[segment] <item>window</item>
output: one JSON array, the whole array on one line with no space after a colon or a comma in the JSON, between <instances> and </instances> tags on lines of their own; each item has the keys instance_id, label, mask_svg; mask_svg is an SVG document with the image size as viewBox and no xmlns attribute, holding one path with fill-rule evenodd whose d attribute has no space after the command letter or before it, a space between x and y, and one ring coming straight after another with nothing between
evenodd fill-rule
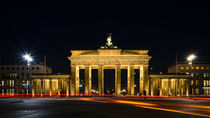
<instances>
[{"instance_id":1,"label":"window","mask_svg":"<svg viewBox=\"0 0 210 118\"><path fill-rule=\"evenodd\" d=\"M20 68L23 70L24 70L24 67Z\"/></svg>"},{"instance_id":2,"label":"window","mask_svg":"<svg viewBox=\"0 0 210 118\"><path fill-rule=\"evenodd\" d=\"M204 87L207 85L206 80L204 80L203 83Z\"/></svg>"},{"instance_id":3,"label":"window","mask_svg":"<svg viewBox=\"0 0 210 118\"><path fill-rule=\"evenodd\" d=\"M204 70L204 67L201 67L201 70Z\"/></svg>"},{"instance_id":4,"label":"window","mask_svg":"<svg viewBox=\"0 0 210 118\"><path fill-rule=\"evenodd\" d=\"M194 89L192 89L192 94L194 94Z\"/></svg>"},{"instance_id":5,"label":"window","mask_svg":"<svg viewBox=\"0 0 210 118\"><path fill-rule=\"evenodd\" d=\"M17 78L17 73L10 73L10 78Z\"/></svg>"},{"instance_id":6,"label":"window","mask_svg":"<svg viewBox=\"0 0 210 118\"><path fill-rule=\"evenodd\" d=\"M12 71L13 70L16 68L12 67Z\"/></svg>"},{"instance_id":7,"label":"window","mask_svg":"<svg viewBox=\"0 0 210 118\"><path fill-rule=\"evenodd\" d=\"M206 67L206 70L210 69L208 68L210 67Z\"/></svg>"},{"instance_id":8,"label":"window","mask_svg":"<svg viewBox=\"0 0 210 118\"><path fill-rule=\"evenodd\" d=\"M204 77L209 77L209 73L204 73Z\"/></svg>"},{"instance_id":9,"label":"window","mask_svg":"<svg viewBox=\"0 0 210 118\"><path fill-rule=\"evenodd\" d=\"M13 78L13 74L11 72L10 74L10 78Z\"/></svg>"},{"instance_id":10,"label":"window","mask_svg":"<svg viewBox=\"0 0 210 118\"><path fill-rule=\"evenodd\" d=\"M4 81L2 79L2 86L4 86Z\"/></svg>"},{"instance_id":11,"label":"window","mask_svg":"<svg viewBox=\"0 0 210 118\"><path fill-rule=\"evenodd\" d=\"M39 67L37 67L37 70L39 70Z\"/></svg>"},{"instance_id":12,"label":"window","mask_svg":"<svg viewBox=\"0 0 210 118\"><path fill-rule=\"evenodd\" d=\"M199 80L196 80L196 85L199 85Z\"/></svg>"},{"instance_id":13,"label":"window","mask_svg":"<svg viewBox=\"0 0 210 118\"><path fill-rule=\"evenodd\" d=\"M186 70L189 70L189 67L186 67Z\"/></svg>"},{"instance_id":14,"label":"window","mask_svg":"<svg viewBox=\"0 0 210 118\"><path fill-rule=\"evenodd\" d=\"M204 84L203 82L205 88L207 86L210 87L210 80L204 80Z\"/></svg>"},{"instance_id":15,"label":"window","mask_svg":"<svg viewBox=\"0 0 210 118\"><path fill-rule=\"evenodd\" d=\"M196 70L199 70L199 67L196 67Z\"/></svg>"},{"instance_id":16,"label":"window","mask_svg":"<svg viewBox=\"0 0 210 118\"><path fill-rule=\"evenodd\" d=\"M14 87L14 80L12 80L12 87Z\"/></svg>"},{"instance_id":17,"label":"window","mask_svg":"<svg viewBox=\"0 0 210 118\"><path fill-rule=\"evenodd\" d=\"M194 77L194 73L191 73L191 77Z\"/></svg>"},{"instance_id":18,"label":"window","mask_svg":"<svg viewBox=\"0 0 210 118\"><path fill-rule=\"evenodd\" d=\"M196 89L196 93L198 96L199 92L199 89L197 87Z\"/></svg>"},{"instance_id":19,"label":"window","mask_svg":"<svg viewBox=\"0 0 210 118\"><path fill-rule=\"evenodd\" d=\"M194 68L195 67L191 67L192 71Z\"/></svg>"},{"instance_id":20,"label":"window","mask_svg":"<svg viewBox=\"0 0 210 118\"><path fill-rule=\"evenodd\" d=\"M185 69L183 68L185 67L180 67L181 70Z\"/></svg>"},{"instance_id":21,"label":"window","mask_svg":"<svg viewBox=\"0 0 210 118\"><path fill-rule=\"evenodd\" d=\"M9 66L8 68L7 66L7 70L10 70Z\"/></svg>"},{"instance_id":22,"label":"window","mask_svg":"<svg viewBox=\"0 0 210 118\"><path fill-rule=\"evenodd\" d=\"M6 68L2 67L1 70L4 70Z\"/></svg>"},{"instance_id":23,"label":"window","mask_svg":"<svg viewBox=\"0 0 210 118\"><path fill-rule=\"evenodd\" d=\"M29 84L29 80L26 81L27 87Z\"/></svg>"},{"instance_id":24,"label":"window","mask_svg":"<svg viewBox=\"0 0 210 118\"><path fill-rule=\"evenodd\" d=\"M14 94L14 89L12 89L12 94Z\"/></svg>"},{"instance_id":25,"label":"window","mask_svg":"<svg viewBox=\"0 0 210 118\"><path fill-rule=\"evenodd\" d=\"M5 75L3 74L5 73L2 73L2 77L3 79Z\"/></svg>"},{"instance_id":26,"label":"window","mask_svg":"<svg viewBox=\"0 0 210 118\"><path fill-rule=\"evenodd\" d=\"M192 80L191 80L191 84L192 86L194 81Z\"/></svg>"},{"instance_id":27,"label":"window","mask_svg":"<svg viewBox=\"0 0 210 118\"><path fill-rule=\"evenodd\" d=\"M18 70L19 70L19 67L15 68Z\"/></svg>"},{"instance_id":28,"label":"window","mask_svg":"<svg viewBox=\"0 0 210 118\"><path fill-rule=\"evenodd\" d=\"M9 81L9 86L12 87L12 80Z\"/></svg>"},{"instance_id":29,"label":"window","mask_svg":"<svg viewBox=\"0 0 210 118\"><path fill-rule=\"evenodd\" d=\"M24 79L24 73L22 73L22 79Z\"/></svg>"},{"instance_id":30,"label":"window","mask_svg":"<svg viewBox=\"0 0 210 118\"><path fill-rule=\"evenodd\" d=\"M34 70L34 67L32 67L32 70Z\"/></svg>"},{"instance_id":31,"label":"window","mask_svg":"<svg viewBox=\"0 0 210 118\"><path fill-rule=\"evenodd\" d=\"M203 85L204 83L204 87L210 87L210 80L204 80Z\"/></svg>"}]
</instances>

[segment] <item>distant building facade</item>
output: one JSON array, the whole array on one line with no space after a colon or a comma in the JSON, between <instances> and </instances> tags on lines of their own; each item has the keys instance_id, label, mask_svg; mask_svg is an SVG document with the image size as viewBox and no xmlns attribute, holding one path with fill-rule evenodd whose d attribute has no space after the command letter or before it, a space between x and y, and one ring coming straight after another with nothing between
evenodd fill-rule
<instances>
[{"instance_id":1,"label":"distant building facade","mask_svg":"<svg viewBox=\"0 0 210 118\"><path fill-rule=\"evenodd\" d=\"M168 68L168 73L184 73L190 75L189 82L189 94L196 95L210 95L210 63L193 63L192 65L187 63L178 63L177 65L173 65Z\"/></svg>"},{"instance_id":2,"label":"distant building facade","mask_svg":"<svg viewBox=\"0 0 210 118\"><path fill-rule=\"evenodd\" d=\"M46 73L52 73L52 69L48 67L46 67L42 64L33 64L28 67L26 64L18 63L1 63L0 66L0 93L3 94L9 94L11 95L17 93L31 93L31 82L30 75L36 73L45 73L45 69L46 71Z\"/></svg>"}]
</instances>

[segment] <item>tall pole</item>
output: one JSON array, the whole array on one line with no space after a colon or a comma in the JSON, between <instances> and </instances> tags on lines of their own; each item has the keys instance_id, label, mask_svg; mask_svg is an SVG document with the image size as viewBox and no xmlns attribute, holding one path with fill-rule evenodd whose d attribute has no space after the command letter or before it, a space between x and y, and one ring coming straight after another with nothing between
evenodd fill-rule
<instances>
[{"instance_id":1,"label":"tall pole","mask_svg":"<svg viewBox=\"0 0 210 118\"><path fill-rule=\"evenodd\" d=\"M45 66L44 71L44 75L46 75L46 55L44 55L44 68Z\"/></svg>"},{"instance_id":2,"label":"tall pole","mask_svg":"<svg viewBox=\"0 0 210 118\"><path fill-rule=\"evenodd\" d=\"M177 65L178 61L177 63L178 58L177 60L178 57L176 53L176 76L177 74Z\"/></svg>"},{"instance_id":3,"label":"tall pole","mask_svg":"<svg viewBox=\"0 0 210 118\"><path fill-rule=\"evenodd\" d=\"M45 81L46 74L46 55L44 55L44 79ZM44 95L45 93L45 82L44 83ZM50 87L50 89L51 89L51 88Z\"/></svg>"},{"instance_id":4,"label":"tall pole","mask_svg":"<svg viewBox=\"0 0 210 118\"><path fill-rule=\"evenodd\" d=\"M175 79L175 97L177 94L177 84ZM176 76L177 74L177 65L178 61L177 63L178 57L176 53Z\"/></svg>"}]
</instances>

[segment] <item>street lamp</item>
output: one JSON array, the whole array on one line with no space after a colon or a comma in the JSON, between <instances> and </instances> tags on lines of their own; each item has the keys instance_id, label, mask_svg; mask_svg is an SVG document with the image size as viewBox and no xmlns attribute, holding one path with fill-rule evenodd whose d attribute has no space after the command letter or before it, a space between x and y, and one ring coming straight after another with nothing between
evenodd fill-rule
<instances>
[{"instance_id":1,"label":"street lamp","mask_svg":"<svg viewBox=\"0 0 210 118\"><path fill-rule=\"evenodd\" d=\"M27 63L27 74L26 79L30 80L29 79L29 67L31 63L33 60L33 59L30 54L26 54L22 56L25 61L26 59ZM22 85L24 88L27 88L27 95L28 93L28 87L29 89L28 85L29 87L29 82L27 81L26 85L25 82L24 84L25 80L21 81L23 82ZM22 77L22 79L23 79L23 78Z\"/></svg>"},{"instance_id":2,"label":"street lamp","mask_svg":"<svg viewBox=\"0 0 210 118\"><path fill-rule=\"evenodd\" d=\"M197 57L193 54L192 54L188 56L187 59L188 60L190 65L192 65L193 60Z\"/></svg>"},{"instance_id":3,"label":"street lamp","mask_svg":"<svg viewBox=\"0 0 210 118\"><path fill-rule=\"evenodd\" d=\"M193 54L192 54L187 57L187 61L189 61L189 65L191 66L192 69L193 60L197 57ZM192 77L193 77L193 75L192 70L190 74L192 74L190 76L190 80L193 81L194 81ZM187 82L190 83L190 81ZM191 84L191 86L192 86L192 85ZM191 90L191 87L190 88ZM189 96L189 93L188 94ZM193 94L193 93L192 92L192 94Z\"/></svg>"},{"instance_id":4,"label":"street lamp","mask_svg":"<svg viewBox=\"0 0 210 118\"><path fill-rule=\"evenodd\" d=\"M28 61L27 62L28 68L29 66L31 61L32 63L33 59L30 54L26 54L24 55L23 56L24 60Z\"/></svg>"}]
</instances>

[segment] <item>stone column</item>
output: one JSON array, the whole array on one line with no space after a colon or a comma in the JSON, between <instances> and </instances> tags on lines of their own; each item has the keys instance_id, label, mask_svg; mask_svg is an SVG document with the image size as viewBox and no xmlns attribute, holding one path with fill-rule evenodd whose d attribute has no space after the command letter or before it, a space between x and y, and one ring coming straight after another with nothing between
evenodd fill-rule
<instances>
[{"instance_id":1,"label":"stone column","mask_svg":"<svg viewBox=\"0 0 210 118\"><path fill-rule=\"evenodd\" d=\"M70 93L71 95L75 95L75 86L76 88L75 84L76 80L75 81L76 75L75 76L76 72L76 66L75 65L71 65L71 70L70 83Z\"/></svg>"},{"instance_id":2,"label":"stone column","mask_svg":"<svg viewBox=\"0 0 210 118\"><path fill-rule=\"evenodd\" d=\"M150 94L149 93L149 83L148 70L148 65L144 65L143 70L143 89L146 91L146 95Z\"/></svg>"},{"instance_id":3,"label":"stone column","mask_svg":"<svg viewBox=\"0 0 210 118\"><path fill-rule=\"evenodd\" d=\"M128 95L132 94L130 92L130 86L131 88L130 83L130 66L128 66L127 71L127 91Z\"/></svg>"},{"instance_id":4,"label":"stone column","mask_svg":"<svg viewBox=\"0 0 210 118\"><path fill-rule=\"evenodd\" d=\"M135 82L134 77L134 66L132 64L130 67L130 95L134 95L134 86Z\"/></svg>"},{"instance_id":5,"label":"stone column","mask_svg":"<svg viewBox=\"0 0 210 118\"><path fill-rule=\"evenodd\" d=\"M60 92L61 84L60 86L61 82L60 79L57 79L58 83L58 94L60 97Z\"/></svg>"},{"instance_id":6,"label":"stone column","mask_svg":"<svg viewBox=\"0 0 210 118\"><path fill-rule=\"evenodd\" d=\"M155 80L151 80L151 84L150 82L151 86L150 84L151 90L151 96L155 95L154 94L154 88L153 81Z\"/></svg>"},{"instance_id":7,"label":"stone column","mask_svg":"<svg viewBox=\"0 0 210 118\"><path fill-rule=\"evenodd\" d=\"M171 87L171 78L168 78L168 96L171 92L172 94Z\"/></svg>"},{"instance_id":8,"label":"stone column","mask_svg":"<svg viewBox=\"0 0 210 118\"><path fill-rule=\"evenodd\" d=\"M177 86L177 90L178 94L176 95L180 96L181 94L181 79L178 79L177 84L178 82Z\"/></svg>"},{"instance_id":9,"label":"stone column","mask_svg":"<svg viewBox=\"0 0 210 118\"><path fill-rule=\"evenodd\" d=\"M91 94L91 67L89 66L85 66L85 94Z\"/></svg>"},{"instance_id":10,"label":"stone column","mask_svg":"<svg viewBox=\"0 0 210 118\"><path fill-rule=\"evenodd\" d=\"M50 97L52 94L52 80L50 78L50 86L49 84L50 88Z\"/></svg>"},{"instance_id":11,"label":"stone column","mask_svg":"<svg viewBox=\"0 0 210 118\"><path fill-rule=\"evenodd\" d=\"M159 95L162 96L162 88L163 90L162 85L162 78L160 78L159 83L160 84L159 89Z\"/></svg>"},{"instance_id":12,"label":"stone column","mask_svg":"<svg viewBox=\"0 0 210 118\"><path fill-rule=\"evenodd\" d=\"M99 65L98 74L99 78L98 76L98 89L99 95L103 95L104 93L104 70L102 65Z\"/></svg>"},{"instance_id":13,"label":"stone column","mask_svg":"<svg viewBox=\"0 0 210 118\"><path fill-rule=\"evenodd\" d=\"M71 85L71 95L78 95L79 93L79 67L74 65L71 65L71 83L70 81Z\"/></svg>"},{"instance_id":14,"label":"stone column","mask_svg":"<svg viewBox=\"0 0 210 118\"><path fill-rule=\"evenodd\" d=\"M77 95L81 94L79 92L79 81L80 83L79 76L79 66L76 66L76 72L75 85L76 83L75 87L76 91L75 90L76 95Z\"/></svg>"},{"instance_id":15,"label":"stone column","mask_svg":"<svg viewBox=\"0 0 210 118\"><path fill-rule=\"evenodd\" d=\"M117 65L115 68L115 93L116 95L120 95L121 89L121 70L120 65Z\"/></svg>"},{"instance_id":16,"label":"stone column","mask_svg":"<svg viewBox=\"0 0 210 118\"><path fill-rule=\"evenodd\" d=\"M143 94L143 90L144 86L143 81L144 83L144 71L143 66L140 66L140 70L139 73L140 71L139 82L139 91L142 95Z\"/></svg>"},{"instance_id":17,"label":"stone column","mask_svg":"<svg viewBox=\"0 0 210 118\"><path fill-rule=\"evenodd\" d=\"M41 96L43 96L43 79L40 79L41 83Z\"/></svg>"},{"instance_id":18,"label":"stone column","mask_svg":"<svg viewBox=\"0 0 210 118\"><path fill-rule=\"evenodd\" d=\"M32 97L34 97L35 93L35 82L33 78L32 83Z\"/></svg>"},{"instance_id":19,"label":"stone column","mask_svg":"<svg viewBox=\"0 0 210 118\"><path fill-rule=\"evenodd\" d=\"M186 96L189 96L189 88L190 82L187 78L186 80Z\"/></svg>"},{"instance_id":20,"label":"stone column","mask_svg":"<svg viewBox=\"0 0 210 118\"><path fill-rule=\"evenodd\" d=\"M66 81L66 94L67 98L69 95L69 91L70 85L69 87L70 83L69 78L67 78Z\"/></svg>"}]
</instances>

